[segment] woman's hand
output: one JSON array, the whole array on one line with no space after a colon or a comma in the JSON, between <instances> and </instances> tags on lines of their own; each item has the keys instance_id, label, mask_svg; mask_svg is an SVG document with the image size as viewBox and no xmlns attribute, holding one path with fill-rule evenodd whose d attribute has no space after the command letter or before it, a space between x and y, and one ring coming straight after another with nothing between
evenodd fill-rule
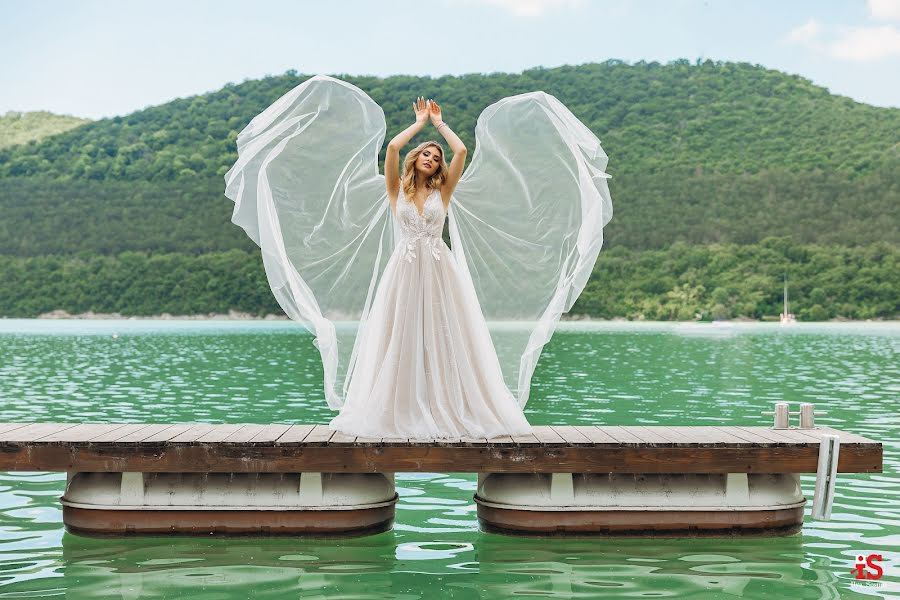
<instances>
[{"instance_id":1,"label":"woman's hand","mask_svg":"<svg viewBox=\"0 0 900 600\"><path fill-rule=\"evenodd\" d=\"M441 108L434 100L430 101L430 106L429 115L432 123L435 127L439 126L443 122L442 117Z\"/></svg>"},{"instance_id":2,"label":"woman's hand","mask_svg":"<svg viewBox=\"0 0 900 600\"><path fill-rule=\"evenodd\" d=\"M424 124L424 123L428 118L430 110L430 100L426 101L423 97L418 97L416 102L412 103L416 118L416 123Z\"/></svg>"}]
</instances>

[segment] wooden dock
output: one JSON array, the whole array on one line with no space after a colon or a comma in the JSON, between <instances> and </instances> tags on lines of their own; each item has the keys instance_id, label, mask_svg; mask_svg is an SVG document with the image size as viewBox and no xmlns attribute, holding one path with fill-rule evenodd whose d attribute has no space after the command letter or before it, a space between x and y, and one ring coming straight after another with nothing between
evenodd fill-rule
<instances>
[{"instance_id":1,"label":"wooden dock","mask_svg":"<svg viewBox=\"0 0 900 600\"><path fill-rule=\"evenodd\" d=\"M512 438L437 440L349 437L329 430L326 425L238 424L0 423L0 471L274 473L318 472L347 473L440 472L539 473L558 472L589 473L816 473L820 440L826 433L840 436L838 473L873 473L882 471L882 443L861 436L825 427L777 430L768 427L706 426L535 426L533 435Z\"/></svg>"},{"instance_id":2,"label":"wooden dock","mask_svg":"<svg viewBox=\"0 0 900 600\"><path fill-rule=\"evenodd\" d=\"M536 426L532 435L522 437L443 439L351 438L320 424L242 424L0 423L0 471L66 471L66 491L60 499L66 529L80 534L212 534L367 535L391 528L398 499L393 478L396 472L478 472L478 521L485 530L528 535L761 535L785 535L802 528L805 503L799 480L800 473L813 473L833 491L834 456L840 473L882 472L882 443L828 427L782 429L746 426Z\"/></svg>"}]
</instances>

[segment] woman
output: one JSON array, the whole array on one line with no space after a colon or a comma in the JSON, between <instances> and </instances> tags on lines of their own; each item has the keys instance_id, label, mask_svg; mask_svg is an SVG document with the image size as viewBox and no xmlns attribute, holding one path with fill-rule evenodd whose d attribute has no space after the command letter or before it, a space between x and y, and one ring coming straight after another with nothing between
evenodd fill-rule
<instances>
[{"instance_id":1,"label":"woman","mask_svg":"<svg viewBox=\"0 0 900 600\"><path fill-rule=\"evenodd\" d=\"M390 141L385 160L385 183L392 210L404 235L388 261L368 319L368 328L359 336L360 349L341 412L328 426L349 435L428 438L455 437L488 437L530 434L531 428L511 392L505 385L489 332L474 293L441 236L450 200L462 173L467 147L443 120L439 104L419 97L414 105L415 122ZM424 142L408 153L404 161L402 177L398 175L399 150L424 128L429 119L454 151L449 168L443 158L443 150L435 141Z\"/></svg>"},{"instance_id":2,"label":"woman","mask_svg":"<svg viewBox=\"0 0 900 600\"><path fill-rule=\"evenodd\" d=\"M530 429L523 413L538 358L563 312L569 310L586 284L602 245L602 230L613 214L604 169L608 160L596 136L556 98L539 90L506 97L486 107L477 118L474 153L464 173L465 147L443 120L440 106L420 98L413 104L417 121L389 142L382 176L378 163L387 128L382 108L354 84L319 74L295 86L249 122L237 137L238 159L225 175L227 197L235 202L232 218L260 248L270 290L287 315L311 331L322 360L325 401L340 414L329 423L333 429L367 437L486 437L527 433ZM429 141L411 150L399 172L399 150L430 120L455 153L448 166L441 145ZM445 221L449 227L451 248L440 238ZM295 378L308 378L312 374L297 371Z\"/></svg>"}]
</instances>

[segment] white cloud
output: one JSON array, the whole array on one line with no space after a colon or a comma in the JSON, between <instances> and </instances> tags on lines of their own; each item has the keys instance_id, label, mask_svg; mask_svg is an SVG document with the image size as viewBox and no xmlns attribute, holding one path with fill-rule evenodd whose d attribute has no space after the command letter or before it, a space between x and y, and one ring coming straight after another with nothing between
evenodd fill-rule
<instances>
[{"instance_id":1,"label":"white cloud","mask_svg":"<svg viewBox=\"0 0 900 600\"><path fill-rule=\"evenodd\" d=\"M538 17L549 11L561 8L579 8L584 4L584 0L470 0L471 2L490 5L498 7L511 13L516 16L527 17Z\"/></svg>"},{"instance_id":2,"label":"white cloud","mask_svg":"<svg viewBox=\"0 0 900 600\"><path fill-rule=\"evenodd\" d=\"M812 18L805 23L792 29L785 37L786 41L793 44L804 46L815 52L838 59L857 62L870 62L900 55L900 31L893 25L851 27L845 26L823 26ZM870 0L870 9L873 15L890 15L895 5L900 7L900 0Z\"/></svg>"},{"instance_id":3,"label":"white cloud","mask_svg":"<svg viewBox=\"0 0 900 600\"><path fill-rule=\"evenodd\" d=\"M874 61L893 56L900 56L900 31L892 25L887 25L876 27L863 27L847 29L840 37L829 44L828 50L832 57L854 61Z\"/></svg>"},{"instance_id":4,"label":"white cloud","mask_svg":"<svg viewBox=\"0 0 900 600\"><path fill-rule=\"evenodd\" d=\"M900 20L900 0L868 0L868 7L870 12L870 16L879 20Z\"/></svg>"},{"instance_id":5,"label":"white cloud","mask_svg":"<svg viewBox=\"0 0 900 600\"><path fill-rule=\"evenodd\" d=\"M812 18L808 22L791 30L787 36L787 40L794 43L807 44L813 43L820 34L822 29L821 25Z\"/></svg>"}]
</instances>

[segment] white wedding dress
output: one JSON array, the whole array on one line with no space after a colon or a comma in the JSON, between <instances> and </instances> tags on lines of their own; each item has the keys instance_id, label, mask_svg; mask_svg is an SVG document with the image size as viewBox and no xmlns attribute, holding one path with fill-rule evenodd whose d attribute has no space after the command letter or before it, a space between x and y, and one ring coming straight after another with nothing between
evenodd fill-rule
<instances>
[{"instance_id":1,"label":"white wedding dress","mask_svg":"<svg viewBox=\"0 0 900 600\"><path fill-rule=\"evenodd\" d=\"M514 396L505 384L489 331L470 281L456 263L455 257L441 237L446 213L440 190L434 190L425 200L422 214L400 189L395 215L403 235L387 263L364 330L359 333L360 349L342 410L330 423L330 427L349 435L373 437L488 437L529 434L532 430Z\"/></svg>"},{"instance_id":2,"label":"white wedding dress","mask_svg":"<svg viewBox=\"0 0 900 600\"><path fill-rule=\"evenodd\" d=\"M370 437L487 437L524 434L531 430L523 413L540 352L552 336L561 314L571 309L587 282L603 243L603 228L613 215L605 170L607 158L596 136L555 97L540 90L506 97L484 108L476 122L474 151L446 209L437 189L427 199L422 213L400 193L393 211L378 164L387 129L383 109L356 85L327 75L314 75L297 85L252 119L237 137L238 159L225 175L225 195L235 203L232 219L259 246L270 290L287 315L312 333L322 361L325 403L339 413L329 425L348 434ZM445 220L450 234L449 248L440 237Z\"/></svg>"}]
</instances>

